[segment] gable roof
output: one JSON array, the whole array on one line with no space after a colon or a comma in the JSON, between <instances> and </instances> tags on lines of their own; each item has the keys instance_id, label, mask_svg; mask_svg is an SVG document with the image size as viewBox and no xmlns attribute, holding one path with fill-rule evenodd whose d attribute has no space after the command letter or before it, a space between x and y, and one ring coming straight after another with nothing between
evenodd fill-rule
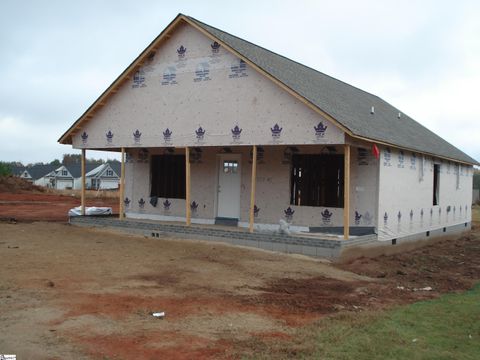
<instances>
[{"instance_id":1,"label":"gable roof","mask_svg":"<svg viewBox=\"0 0 480 360\"><path fill-rule=\"evenodd\" d=\"M26 169L28 172L28 169L24 166L13 165L9 165L10 169L12 174L16 176L21 176L24 172Z\"/></svg>"},{"instance_id":2,"label":"gable roof","mask_svg":"<svg viewBox=\"0 0 480 360\"><path fill-rule=\"evenodd\" d=\"M67 165L64 165L68 170L74 179L75 178L80 178L81 176L81 164L71 164ZM85 163L86 173L90 172L90 171L99 166L98 164Z\"/></svg>"},{"instance_id":3,"label":"gable roof","mask_svg":"<svg viewBox=\"0 0 480 360\"><path fill-rule=\"evenodd\" d=\"M33 180L36 180L41 178L53 171L55 171L58 167L59 166L48 164L45 165L41 164L39 165L35 165L31 167L27 167L26 169L29 173Z\"/></svg>"},{"instance_id":4,"label":"gable roof","mask_svg":"<svg viewBox=\"0 0 480 360\"><path fill-rule=\"evenodd\" d=\"M110 166L111 168L117 175L119 178L121 175L121 162L117 161L110 161L112 162L107 162Z\"/></svg>"},{"instance_id":5,"label":"gable roof","mask_svg":"<svg viewBox=\"0 0 480 360\"><path fill-rule=\"evenodd\" d=\"M86 177L90 177L107 176L102 174L106 171L106 170L110 168L115 174L118 178L119 177L121 164L118 162L107 162L105 163L100 165L94 168L90 171L86 173Z\"/></svg>"},{"instance_id":6,"label":"gable roof","mask_svg":"<svg viewBox=\"0 0 480 360\"><path fill-rule=\"evenodd\" d=\"M90 116L89 111L94 110L97 103L100 107L109 93L119 86L129 73L135 71L158 42L182 20L190 24L234 53L275 82L299 97L307 104L335 123L347 133L353 137L420 152L458 161L479 165L478 162L434 133L379 97L357 88L299 63L185 15L179 14L167 27L134 61L78 120L62 136L58 141L65 144L71 142L71 134L76 127L84 119ZM374 114L370 113L374 106Z\"/></svg>"}]
</instances>

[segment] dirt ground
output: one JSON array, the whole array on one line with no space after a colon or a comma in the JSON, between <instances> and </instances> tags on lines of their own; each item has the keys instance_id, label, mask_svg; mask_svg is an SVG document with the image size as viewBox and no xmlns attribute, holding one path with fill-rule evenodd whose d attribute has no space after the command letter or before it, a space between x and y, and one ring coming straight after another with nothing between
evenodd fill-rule
<instances>
[{"instance_id":1,"label":"dirt ground","mask_svg":"<svg viewBox=\"0 0 480 360\"><path fill-rule=\"evenodd\" d=\"M282 254L209 242L172 239L154 239L99 230L74 227L62 222L27 222L20 219L18 223L0 222L0 329L0 353L16 354L23 359L183 359L238 358L250 352L249 345L257 339L290 339L297 328L332 313L378 309L435 297L443 293L468 289L480 279L480 233L477 229L471 234L443 241L404 254L372 258L361 258L342 264L334 264L301 256ZM18 204L11 204L0 217L8 218ZM151 312L166 312L165 318L155 318ZM6 198L6 194L0 194L0 200Z\"/></svg>"},{"instance_id":2,"label":"dirt ground","mask_svg":"<svg viewBox=\"0 0 480 360\"><path fill-rule=\"evenodd\" d=\"M74 196L66 194L44 193L4 193L0 192L0 220L15 221L59 221L64 222L68 221L68 211L72 208L80 206L80 198L75 194ZM96 198L93 196L89 196L86 201L86 206L111 207L114 213L118 213L119 205L118 200L111 198Z\"/></svg>"}]
</instances>

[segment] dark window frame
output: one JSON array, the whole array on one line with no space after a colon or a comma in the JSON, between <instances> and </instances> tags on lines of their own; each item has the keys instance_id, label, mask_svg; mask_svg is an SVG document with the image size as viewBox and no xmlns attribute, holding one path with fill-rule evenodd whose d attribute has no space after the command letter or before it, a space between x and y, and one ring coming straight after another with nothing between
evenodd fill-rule
<instances>
[{"instance_id":1,"label":"dark window frame","mask_svg":"<svg viewBox=\"0 0 480 360\"><path fill-rule=\"evenodd\" d=\"M293 154L292 158L290 174L290 204L298 206L330 207L337 208L344 208L344 154Z\"/></svg>"},{"instance_id":2,"label":"dark window frame","mask_svg":"<svg viewBox=\"0 0 480 360\"><path fill-rule=\"evenodd\" d=\"M163 154L161 155L152 155L150 161L150 196L154 197L173 199L186 199L186 190L185 186L186 182L185 171L185 154Z\"/></svg>"}]
</instances>

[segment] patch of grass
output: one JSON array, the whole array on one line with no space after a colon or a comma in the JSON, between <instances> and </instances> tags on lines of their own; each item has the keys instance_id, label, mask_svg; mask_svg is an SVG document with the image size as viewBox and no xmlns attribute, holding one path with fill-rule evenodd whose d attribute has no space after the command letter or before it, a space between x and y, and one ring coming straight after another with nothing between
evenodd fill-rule
<instances>
[{"instance_id":1,"label":"patch of grass","mask_svg":"<svg viewBox=\"0 0 480 360\"><path fill-rule=\"evenodd\" d=\"M480 284L472 290L461 294L447 294L436 300L421 302L382 312L345 313L325 319L305 328L298 330L292 341L271 343L260 346L256 344L261 353L253 356L255 358L300 358L356 360L389 359L406 359L410 360L421 359L470 359L480 359Z\"/></svg>"}]
</instances>

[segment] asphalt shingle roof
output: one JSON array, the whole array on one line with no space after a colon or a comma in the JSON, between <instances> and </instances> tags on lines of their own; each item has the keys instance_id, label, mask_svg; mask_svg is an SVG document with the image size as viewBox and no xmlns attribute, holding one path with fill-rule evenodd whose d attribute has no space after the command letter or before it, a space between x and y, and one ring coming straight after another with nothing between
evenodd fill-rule
<instances>
[{"instance_id":1,"label":"asphalt shingle roof","mask_svg":"<svg viewBox=\"0 0 480 360\"><path fill-rule=\"evenodd\" d=\"M186 17L207 32L236 51L244 57L332 117L355 135L409 149L475 164L479 164L478 162L425 127L379 97L362 90L254 44L199 21L191 17ZM370 113L374 105L374 114Z\"/></svg>"},{"instance_id":2,"label":"asphalt shingle roof","mask_svg":"<svg viewBox=\"0 0 480 360\"><path fill-rule=\"evenodd\" d=\"M41 178L51 172L55 170L60 166L56 165L52 165L48 164L44 165L43 164L39 165L35 165L31 167L27 167L26 169L29 173L33 180L36 180Z\"/></svg>"},{"instance_id":3,"label":"asphalt shingle roof","mask_svg":"<svg viewBox=\"0 0 480 360\"><path fill-rule=\"evenodd\" d=\"M74 179L75 178L80 178L81 176L81 164L67 164L69 165L65 165L65 166L68 170ZM85 168L86 166L86 173L90 172L92 170L100 165L101 164L96 164L86 163Z\"/></svg>"}]
</instances>

